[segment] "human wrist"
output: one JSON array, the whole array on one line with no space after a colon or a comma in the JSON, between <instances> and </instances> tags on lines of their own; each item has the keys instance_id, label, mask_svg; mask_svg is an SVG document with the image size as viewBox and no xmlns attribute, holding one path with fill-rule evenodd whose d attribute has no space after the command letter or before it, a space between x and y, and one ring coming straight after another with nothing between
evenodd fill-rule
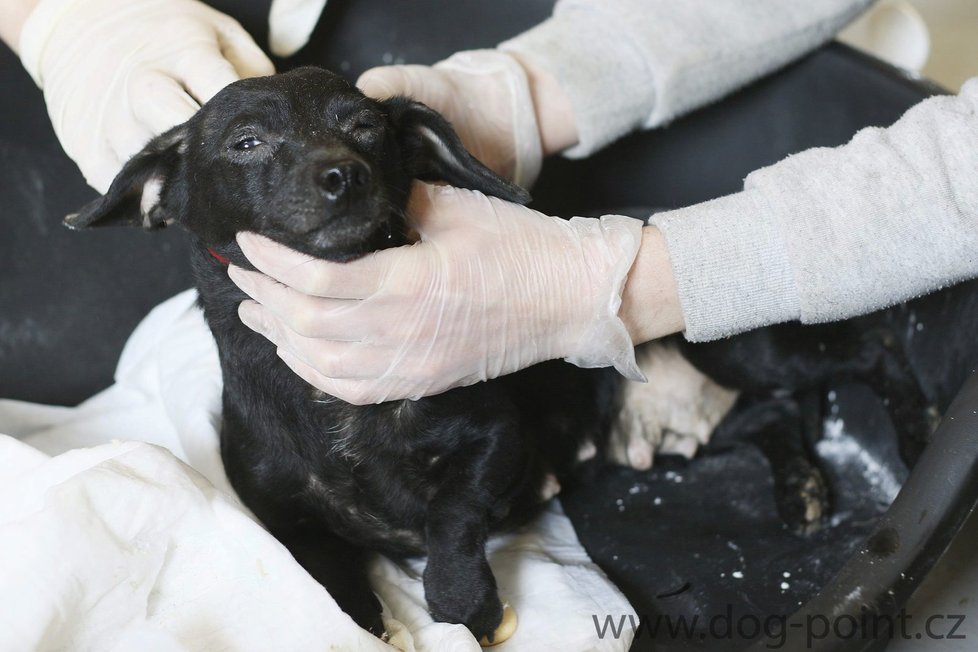
<instances>
[{"instance_id":1,"label":"human wrist","mask_svg":"<svg viewBox=\"0 0 978 652\"><path fill-rule=\"evenodd\" d=\"M655 226L647 226L642 229L642 240L634 262L628 273L622 293L622 301L619 315L635 345L684 330L684 321L672 264L663 234Z\"/></svg>"},{"instance_id":2,"label":"human wrist","mask_svg":"<svg viewBox=\"0 0 978 652\"><path fill-rule=\"evenodd\" d=\"M662 234L671 256L675 291L681 306L684 336L691 342L711 341L763 326L799 319L801 302L794 275L788 240L783 236L781 216L761 190L750 189L691 206L655 214L649 220Z\"/></svg>"},{"instance_id":3,"label":"human wrist","mask_svg":"<svg viewBox=\"0 0 978 652\"><path fill-rule=\"evenodd\" d=\"M578 137L573 108L569 99L560 86L555 76L520 53L506 52L515 59L525 71L535 112L543 155L548 156L578 144Z\"/></svg>"}]
</instances>

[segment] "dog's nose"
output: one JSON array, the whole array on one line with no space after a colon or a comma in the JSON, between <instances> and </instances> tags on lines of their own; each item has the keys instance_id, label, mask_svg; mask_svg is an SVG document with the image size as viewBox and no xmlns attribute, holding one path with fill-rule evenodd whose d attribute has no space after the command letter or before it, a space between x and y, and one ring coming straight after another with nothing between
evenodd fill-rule
<instances>
[{"instance_id":1,"label":"dog's nose","mask_svg":"<svg viewBox=\"0 0 978 652\"><path fill-rule=\"evenodd\" d=\"M363 163L355 160L343 160L326 166L319 174L317 180L328 200L337 201L365 188L369 181L369 171Z\"/></svg>"}]
</instances>

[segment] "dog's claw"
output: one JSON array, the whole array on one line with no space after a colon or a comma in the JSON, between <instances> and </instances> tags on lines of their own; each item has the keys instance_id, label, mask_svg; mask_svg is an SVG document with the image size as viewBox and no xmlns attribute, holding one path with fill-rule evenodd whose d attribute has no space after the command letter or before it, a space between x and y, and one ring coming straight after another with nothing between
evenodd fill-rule
<instances>
[{"instance_id":1,"label":"dog's claw","mask_svg":"<svg viewBox=\"0 0 978 652\"><path fill-rule=\"evenodd\" d=\"M821 471L807 460L799 457L790 461L784 470L782 477L776 480L776 498L778 510L783 521L797 534L808 535L820 529L823 519L828 513L828 490Z\"/></svg>"},{"instance_id":2,"label":"dog's claw","mask_svg":"<svg viewBox=\"0 0 978 652\"><path fill-rule=\"evenodd\" d=\"M507 603L503 603L503 607L502 620L491 636L484 636L479 639L480 646L485 647L489 647L503 643L512 637L516 630L518 622L515 610Z\"/></svg>"}]
</instances>

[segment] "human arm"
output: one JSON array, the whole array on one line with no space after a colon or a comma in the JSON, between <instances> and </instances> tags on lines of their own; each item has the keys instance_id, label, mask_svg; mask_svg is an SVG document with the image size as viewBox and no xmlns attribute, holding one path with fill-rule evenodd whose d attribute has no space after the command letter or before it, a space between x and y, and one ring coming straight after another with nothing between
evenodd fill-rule
<instances>
[{"instance_id":1,"label":"human arm","mask_svg":"<svg viewBox=\"0 0 978 652\"><path fill-rule=\"evenodd\" d=\"M242 77L273 73L273 65L236 21L195 0L15 0L0 12L4 40L19 54L25 67L42 90L59 141L93 187L103 192L122 165L152 137L190 117L199 106L227 84Z\"/></svg>"},{"instance_id":2,"label":"human arm","mask_svg":"<svg viewBox=\"0 0 978 652\"><path fill-rule=\"evenodd\" d=\"M747 176L743 191L714 201L654 216L652 222L663 232L672 262L688 340L706 341L772 323L795 320L813 324L864 314L978 275L978 187L974 172L978 167L978 78L967 82L958 96L938 96L919 103L888 129L865 128L843 147L810 149Z\"/></svg>"},{"instance_id":3,"label":"human arm","mask_svg":"<svg viewBox=\"0 0 978 652\"><path fill-rule=\"evenodd\" d=\"M776 0L733 0L725 2L702 0L678 3L667 0L563 0L556 5L552 18L497 47L550 76L569 102L575 122L576 144L563 152L569 157L584 157L632 130L660 126L679 116L718 99L784 65L831 39L838 31L872 4L872 0L815 0L798 4ZM541 126L549 122L549 112L537 110Z\"/></svg>"}]
</instances>

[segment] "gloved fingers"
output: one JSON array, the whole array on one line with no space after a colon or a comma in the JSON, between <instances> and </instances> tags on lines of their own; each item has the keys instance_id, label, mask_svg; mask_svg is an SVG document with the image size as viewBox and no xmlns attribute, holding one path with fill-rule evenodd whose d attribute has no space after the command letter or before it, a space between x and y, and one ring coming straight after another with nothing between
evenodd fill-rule
<instances>
[{"instance_id":1,"label":"gloved fingers","mask_svg":"<svg viewBox=\"0 0 978 652\"><path fill-rule=\"evenodd\" d=\"M228 268L229 277L245 293L274 315L292 331L307 338L320 338L338 341L357 341L370 334L369 324L361 324L354 309L362 302L349 299L336 299L317 297L299 292L260 273L246 271L233 265Z\"/></svg>"},{"instance_id":2,"label":"gloved fingers","mask_svg":"<svg viewBox=\"0 0 978 652\"><path fill-rule=\"evenodd\" d=\"M429 396L450 389L450 386L399 381L395 379L376 380L338 379L326 376L296 357L290 351L278 348L277 353L281 360L299 376L311 385L330 395L355 405L364 405L381 403L386 401L403 399L416 400L424 396ZM478 382L479 378L463 379L462 383L454 386L462 386Z\"/></svg>"},{"instance_id":3,"label":"gloved fingers","mask_svg":"<svg viewBox=\"0 0 978 652\"><path fill-rule=\"evenodd\" d=\"M367 96L380 100L387 99L399 94L413 96L409 90L404 90L402 66L383 66L369 69L361 74L356 81L356 86Z\"/></svg>"},{"instance_id":4,"label":"gloved fingers","mask_svg":"<svg viewBox=\"0 0 978 652\"><path fill-rule=\"evenodd\" d=\"M327 0L273 0L269 13L269 41L271 50L276 56L283 57L291 56L307 43L318 21Z\"/></svg>"},{"instance_id":5,"label":"gloved fingers","mask_svg":"<svg viewBox=\"0 0 978 652\"><path fill-rule=\"evenodd\" d=\"M173 68L174 74L179 78L187 92L198 104L204 104L226 86L238 80L240 76L231 62L224 58L216 42L203 44L184 53Z\"/></svg>"},{"instance_id":6,"label":"gloved fingers","mask_svg":"<svg viewBox=\"0 0 978 652\"><path fill-rule=\"evenodd\" d=\"M556 237L557 233L568 233L573 230L566 220L541 213L531 208L486 195L480 191L446 185L439 185L416 181L412 189L406 210L409 223L418 231L422 241L429 240L439 232L446 232L456 228L472 232L475 228L494 237L509 237L514 230L519 230L527 237L536 232L549 231L548 237Z\"/></svg>"},{"instance_id":7,"label":"gloved fingers","mask_svg":"<svg viewBox=\"0 0 978 652\"><path fill-rule=\"evenodd\" d=\"M218 42L221 52L234 68L240 78L244 78L271 75L275 72L274 65L250 35L236 21L231 21L218 26L217 30Z\"/></svg>"},{"instance_id":8,"label":"gloved fingers","mask_svg":"<svg viewBox=\"0 0 978 652\"><path fill-rule=\"evenodd\" d=\"M418 181L413 185L406 210L406 214L411 225L419 234L423 240L430 239L438 232L457 227L471 227L474 223L481 229L492 231L497 217L495 206L496 202L505 203L495 198L491 198L478 191L454 187L449 185L435 185Z\"/></svg>"},{"instance_id":9,"label":"gloved fingers","mask_svg":"<svg viewBox=\"0 0 978 652\"><path fill-rule=\"evenodd\" d=\"M333 379L375 379L381 376L389 369L393 354L387 347L370 345L369 354L365 354L365 346L358 342L344 342L305 337L296 333L272 313L253 301L244 301L239 306L239 318L250 329L263 336L279 348L288 352L324 376Z\"/></svg>"},{"instance_id":10,"label":"gloved fingers","mask_svg":"<svg viewBox=\"0 0 978 652\"><path fill-rule=\"evenodd\" d=\"M199 108L199 104L188 94L181 83L172 76L159 71L153 70L142 74L129 85L129 99L134 115L152 134L160 134L175 126L184 122L194 115Z\"/></svg>"},{"instance_id":11,"label":"gloved fingers","mask_svg":"<svg viewBox=\"0 0 978 652\"><path fill-rule=\"evenodd\" d=\"M107 145L109 151L95 162L90 158L84 161L71 157L78 165L85 179L86 183L101 194L108 192L112 182L125 163Z\"/></svg>"},{"instance_id":12,"label":"gloved fingers","mask_svg":"<svg viewBox=\"0 0 978 652\"><path fill-rule=\"evenodd\" d=\"M433 72L430 67L418 65L397 65L395 66L382 66L369 69L360 75L356 84L364 94L377 99L385 99L399 95L415 98L444 113L445 109L441 101L447 95L441 85L432 84Z\"/></svg>"},{"instance_id":13,"label":"gloved fingers","mask_svg":"<svg viewBox=\"0 0 978 652\"><path fill-rule=\"evenodd\" d=\"M375 385L362 381L329 378L296 357L288 351L280 348L276 351L280 359L298 376L314 387L328 394L355 405L365 405L379 403L386 399L376 391Z\"/></svg>"},{"instance_id":14,"label":"gloved fingers","mask_svg":"<svg viewBox=\"0 0 978 652\"><path fill-rule=\"evenodd\" d=\"M361 299L371 296L382 286L394 259L400 253L395 248L374 253L354 261L339 263L320 260L290 249L271 240L252 233L239 233L236 239L246 257L258 270L280 282L304 294L321 297L343 299Z\"/></svg>"}]
</instances>

